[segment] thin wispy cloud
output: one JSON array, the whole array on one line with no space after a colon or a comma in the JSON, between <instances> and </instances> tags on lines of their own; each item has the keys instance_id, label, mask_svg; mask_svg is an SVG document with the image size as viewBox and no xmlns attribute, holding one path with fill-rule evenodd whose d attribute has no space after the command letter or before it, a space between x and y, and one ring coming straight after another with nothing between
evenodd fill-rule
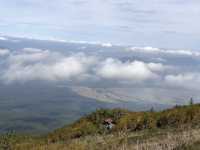
<instances>
[{"instance_id":1,"label":"thin wispy cloud","mask_svg":"<svg viewBox=\"0 0 200 150\"><path fill-rule=\"evenodd\" d=\"M177 0L173 1L169 0L165 0L161 1L157 0L137 0L133 1L129 0L121 0L117 1L111 0L106 1L102 0L78 0L68 1L64 0L50 1L44 0L40 1L36 0L0 0L1 5L0 8L0 16L1 24L6 24L6 26L0 26L0 33L6 35L21 36L39 38L56 38L65 40L88 41L96 41L109 42L117 44L129 44L137 46L143 46L148 45L157 47L174 48L187 48L198 49L199 34L199 30L200 23L199 19L200 11L199 6L200 2L196 0L185 2Z\"/></svg>"},{"instance_id":2,"label":"thin wispy cloud","mask_svg":"<svg viewBox=\"0 0 200 150\"><path fill-rule=\"evenodd\" d=\"M162 54L176 55L195 56L200 56L200 52L196 51L186 50L178 50L168 49L164 49L149 47L133 47L129 48L126 50L136 52L149 53L162 53L160 54L164 53Z\"/></svg>"}]
</instances>

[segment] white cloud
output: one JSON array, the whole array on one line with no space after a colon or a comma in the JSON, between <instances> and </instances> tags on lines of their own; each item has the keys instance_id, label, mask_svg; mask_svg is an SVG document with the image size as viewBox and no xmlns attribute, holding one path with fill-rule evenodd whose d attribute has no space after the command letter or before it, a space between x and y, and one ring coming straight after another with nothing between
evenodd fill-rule
<instances>
[{"instance_id":1,"label":"white cloud","mask_svg":"<svg viewBox=\"0 0 200 150\"><path fill-rule=\"evenodd\" d=\"M65 42L67 42L77 44L82 44L95 45L99 45L103 47L110 47L114 46L110 43L106 43L99 41L79 41L72 40L68 41Z\"/></svg>"},{"instance_id":2,"label":"white cloud","mask_svg":"<svg viewBox=\"0 0 200 150\"><path fill-rule=\"evenodd\" d=\"M35 48L24 48L23 51L29 53L33 53L42 52L43 50Z\"/></svg>"},{"instance_id":3,"label":"white cloud","mask_svg":"<svg viewBox=\"0 0 200 150\"><path fill-rule=\"evenodd\" d=\"M43 60L48 59L52 53L51 53L47 50L42 50L44 51L32 53L22 52L15 54L10 55L9 59L8 60L11 65L14 64L19 64L32 63L30 62L34 63L34 62L36 63Z\"/></svg>"},{"instance_id":4,"label":"white cloud","mask_svg":"<svg viewBox=\"0 0 200 150\"><path fill-rule=\"evenodd\" d=\"M95 79L106 80L113 80L117 82L124 82L137 83L145 81L155 81L155 83L158 83L166 73L166 69L169 74L171 66L165 65L161 63L155 63L151 62L147 63L143 61L128 61L121 61L120 59L110 58L104 58L86 55L83 53L73 54L69 55L65 55L56 51L45 50L33 48L24 48L24 49L12 52L4 50L0 50L0 54L1 56L1 51L9 54L8 57L3 58L6 60L2 63L5 67L1 68L1 79L6 82L10 83L16 81L23 82L35 80L57 81L68 80L74 80L79 81L85 79Z\"/></svg>"},{"instance_id":5,"label":"white cloud","mask_svg":"<svg viewBox=\"0 0 200 150\"><path fill-rule=\"evenodd\" d=\"M147 47L132 47L128 50L134 51L138 51L147 52L160 52L160 49L159 48Z\"/></svg>"},{"instance_id":6,"label":"white cloud","mask_svg":"<svg viewBox=\"0 0 200 150\"><path fill-rule=\"evenodd\" d=\"M139 52L150 53L161 53L174 55L178 55L193 56L200 56L200 52L188 50L176 50L162 49L150 47L132 47L127 50L129 51Z\"/></svg>"},{"instance_id":7,"label":"white cloud","mask_svg":"<svg viewBox=\"0 0 200 150\"><path fill-rule=\"evenodd\" d=\"M10 52L10 50L6 49L0 49L0 56L4 56L9 54Z\"/></svg>"},{"instance_id":8,"label":"white cloud","mask_svg":"<svg viewBox=\"0 0 200 150\"><path fill-rule=\"evenodd\" d=\"M166 62L167 60L163 58L157 57L159 58L153 58L153 60L160 62Z\"/></svg>"},{"instance_id":9,"label":"white cloud","mask_svg":"<svg viewBox=\"0 0 200 150\"><path fill-rule=\"evenodd\" d=\"M71 40L66 42L77 44L84 44L95 45L99 45L100 44L101 46L101 42L97 41L79 41Z\"/></svg>"},{"instance_id":10,"label":"white cloud","mask_svg":"<svg viewBox=\"0 0 200 150\"><path fill-rule=\"evenodd\" d=\"M24 48L24 49L11 53L6 59L6 68L4 68L1 77L1 79L8 82L19 81L42 80L52 81L69 80L74 79L78 80L84 79L90 77L105 79L124 81L141 82L149 79L153 80L158 78L161 72L162 72L168 67L160 63L147 63L140 61L129 61L123 62L117 59L112 58L102 59L92 56L87 56L83 53L74 54L66 56L61 54L62 53L52 51L32 48Z\"/></svg>"},{"instance_id":11,"label":"white cloud","mask_svg":"<svg viewBox=\"0 0 200 150\"><path fill-rule=\"evenodd\" d=\"M196 72L192 73L184 73L180 74L182 73L175 75L166 75L165 80L166 83L171 86L176 87L184 88L193 89L199 89L200 79L200 73Z\"/></svg>"},{"instance_id":12,"label":"white cloud","mask_svg":"<svg viewBox=\"0 0 200 150\"><path fill-rule=\"evenodd\" d=\"M97 74L103 78L109 79L124 80L128 80L132 81L137 82L143 81L149 79L154 79L158 77L157 71L161 71L165 68L164 67L162 64L150 63L146 63L139 61L126 62L122 62L119 60L114 59L112 58L108 58L103 62L97 71Z\"/></svg>"},{"instance_id":13,"label":"white cloud","mask_svg":"<svg viewBox=\"0 0 200 150\"><path fill-rule=\"evenodd\" d=\"M104 47L112 47L112 44L110 43L102 43L101 46Z\"/></svg>"},{"instance_id":14,"label":"white cloud","mask_svg":"<svg viewBox=\"0 0 200 150\"><path fill-rule=\"evenodd\" d=\"M21 53L16 54L12 54L8 59L8 66L4 71L2 77L3 80L7 82L20 81L40 80L57 81L61 80L80 79L86 73L90 65L94 63L96 58L92 57L86 56L82 53L72 55L68 56L64 56L58 53L47 51L49 50L36 50L30 49L26 49L19 52Z\"/></svg>"},{"instance_id":15,"label":"white cloud","mask_svg":"<svg viewBox=\"0 0 200 150\"><path fill-rule=\"evenodd\" d=\"M167 66L162 65L164 64L158 63L148 63L147 65L151 71L157 72L161 72L164 71L166 68L170 68Z\"/></svg>"},{"instance_id":16,"label":"white cloud","mask_svg":"<svg viewBox=\"0 0 200 150\"><path fill-rule=\"evenodd\" d=\"M0 40L4 41L7 40L8 40L8 39L4 37L0 37Z\"/></svg>"}]
</instances>

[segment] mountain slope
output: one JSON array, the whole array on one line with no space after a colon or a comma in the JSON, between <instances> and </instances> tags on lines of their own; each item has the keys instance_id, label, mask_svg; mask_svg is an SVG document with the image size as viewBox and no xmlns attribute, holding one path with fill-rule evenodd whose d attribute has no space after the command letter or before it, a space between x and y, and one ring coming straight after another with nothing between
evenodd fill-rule
<instances>
[{"instance_id":1,"label":"mountain slope","mask_svg":"<svg viewBox=\"0 0 200 150\"><path fill-rule=\"evenodd\" d=\"M100 109L80 119L74 123L58 129L42 137L20 136L13 134L2 136L0 141L2 146L6 146L16 150L18 149L22 150L26 149L39 150L46 149L51 150L55 149L68 150L90 150L97 149L95 150L110 149L114 150L129 149L142 149L155 150L159 149L168 150L192 148L194 147L198 150L199 146L198 142L200 142L200 103L195 105L185 106L177 106L173 108L159 112L132 112L127 110L117 109ZM107 130L103 124L103 121L108 118L112 118L115 125L112 130Z\"/></svg>"}]
</instances>

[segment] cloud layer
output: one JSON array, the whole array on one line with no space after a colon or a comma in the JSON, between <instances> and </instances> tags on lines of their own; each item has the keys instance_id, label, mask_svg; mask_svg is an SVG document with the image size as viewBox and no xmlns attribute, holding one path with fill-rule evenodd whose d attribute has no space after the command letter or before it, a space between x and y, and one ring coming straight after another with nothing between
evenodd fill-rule
<instances>
[{"instance_id":1,"label":"cloud layer","mask_svg":"<svg viewBox=\"0 0 200 150\"><path fill-rule=\"evenodd\" d=\"M32 48L24 48L16 50L0 49L0 78L2 82L7 83L37 81L49 81L53 82L66 81L75 82L79 84L83 83L88 84L92 82L96 85L100 85L102 84L111 86L114 84L118 84L118 86L125 85L131 86L133 87L137 85L145 87L147 86L165 88L175 87L174 88L195 90L200 89L198 85L200 82L200 71L199 73L200 65L200 54L198 51L184 50L175 50L147 47L131 47L129 48L121 46L114 46L110 44L101 45L88 44L80 44L79 46L74 43L69 43L71 51L62 51L46 49Z\"/></svg>"},{"instance_id":2,"label":"cloud layer","mask_svg":"<svg viewBox=\"0 0 200 150\"><path fill-rule=\"evenodd\" d=\"M197 89L195 90L199 89L200 79L200 73L198 72L188 72L190 73L186 73L174 75L167 75L165 78L165 82L169 85L173 87L181 88L192 89Z\"/></svg>"},{"instance_id":3,"label":"cloud layer","mask_svg":"<svg viewBox=\"0 0 200 150\"><path fill-rule=\"evenodd\" d=\"M9 54L11 52L7 49L0 49L0 56L4 56Z\"/></svg>"},{"instance_id":4,"label":"cloud layer","mask_svg":"<svg viewBox=\"0 0 200 150\"><path fill-rule=\"evenodd\" d=\"M107 79L108 80L128 81L135 82L142 82L148 80L152 80L159 77L161 72L163 72L167 67L160 63L146 63L142 61L136 61L138 60L124 62L119 59L115 58L103 58L91 55L86 55L85 53L81 52L75 54L65 55L61 53L52 51L32 48L25 48L21 50L16 52L11 52L8 50L1 50L0 53L2 55L9 55L3 59L5 59L4 68L1 72L1 78L8 83L16 81L24 81L39 80L54 81L80 79L86 79L86 77L91 77L98 78L101 80Z\"/></svg>"},{"instance_id":5,"label":"cloud layer","mask_svg":"<svg viewBox=\"0 0 200 150\"><path fill-rule=\"evenodd\" d=\"M125 80L129 80L134 82L138 82L143 81L149 79L153 79L157 77L158 77L157 73L155 72L163 70L164 68L162 64L150 63L146 63L139 61L128 62L124 62L111 58L109 58L102 62L101 67L97 69L97 74L104 78L109 79L113 79L121 81Z\"/></svg>"},{"instance_id":6,"label":"cloud layer","mask_svg":"<svg viewBox=\"0 0 200 150\"><path fill-rule=\"evenodd\" d=\"M47 51L49 50L32 49L28 48L30 49L23 49L21 52L17 53L10 54L10 55L7 59L7 68L3 71L2 76L3 80L8 82L19 81L41 80L53 81L66 80L76 78L82 75L87 72L88 68L93 62L94 61L93 57L86 57L84 54L80 53L68 56L64 56L59 53L53 52Z\"/></svg>"},{"instance_id":7,"label":"cloud layer","mask_svg":"<svg viewBox=\"0 0 200 150\"><path fill-rule=\"evenodd\" d=\"M174 55L191 56L200 56L200 52L196 51L186 50L176 50L162 49L151 47L132 47L126 50L135 52L148 53L156 53L160 54L159 53L163 54Z\"/></svg>"}]
</instances>

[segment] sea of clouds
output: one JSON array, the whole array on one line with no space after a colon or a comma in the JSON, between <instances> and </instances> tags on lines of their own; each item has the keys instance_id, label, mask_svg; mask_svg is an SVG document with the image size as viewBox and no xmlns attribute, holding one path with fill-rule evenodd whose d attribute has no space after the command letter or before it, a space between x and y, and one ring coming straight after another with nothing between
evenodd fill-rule
<instances>
[{"instance_id":1,"label":"sea of clouds","mask_svg":"<svg viewBox=\"0 0 200 150\"><path fill-rule=\"evenodd\" d=\"M11 84L14 82L23 82L21 83L32 81L48 81L52 82L65 81L87 82L88 81L96 83L101 82L113 81L119 84L128 85L143 85L151 83L152 86L170 87L192 89L199 89L200 77L199 66L197 62L200 60L200 54L198 51L184 50L171 50L149 47L127 47L121 50L125 55L130 54L130 57L123 58L112 56L103 57L100 55L93 55L85 51L73 52L70 54L63 54L62 52L45 49L31 48L24 48L16 51L12 51L8 49L0 49L0 81L6 84ZM131 54L138 55L142 58L142 56L146 56L144 58L139 60L131 58ZM102 44L101 49L105 47L112 48L111 44ZM152 57L152 61L147 61L144 59L148 56ZM177 62L171 62L172 57L173 58L177 59ZM193 60L187 63L188 60ZM182 61L184 65L180 64Z\"/></svg>"}]
</instances>

